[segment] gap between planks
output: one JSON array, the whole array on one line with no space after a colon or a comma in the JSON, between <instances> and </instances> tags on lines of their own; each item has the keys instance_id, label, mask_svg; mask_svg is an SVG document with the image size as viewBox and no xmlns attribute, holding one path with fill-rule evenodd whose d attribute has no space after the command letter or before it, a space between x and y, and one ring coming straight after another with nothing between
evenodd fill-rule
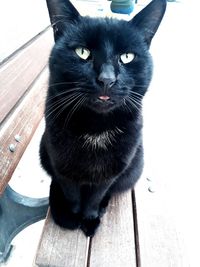
<instances>
[{"instance_id":1,"label":"gap between planks","mask_svg":"<svg viewBox=\"0 0 200 267\"><path fill-rule=\"evenodd\" d=\"M107 213L103 216L101 224L96 234L92 239L86 238L80 230L72 231L62 229L53 223L50 213L46 221L41 239L38 247L38 251L35 260L36 266L45 267L49 266L50 267L98 267L106 266L113 267L137 267L135 252L135 241L131 192L129 192L113 197L108 207Z\"/></svg>"},{"instance_id":2,"label":"gap between planks","mask_svg":"<svg viewBox=\"0 0 200 267\"><path fill-rule=\"evenodd\" d=\"M132 191L132 197L133 213L133 220L134 226L135 242L135 247L136 261L136 265L137 267L141 267L141 263L140 246L139 238L138 225L138 220L137 209L135 193L134 188Z\"/></svg>"}]
</instances>

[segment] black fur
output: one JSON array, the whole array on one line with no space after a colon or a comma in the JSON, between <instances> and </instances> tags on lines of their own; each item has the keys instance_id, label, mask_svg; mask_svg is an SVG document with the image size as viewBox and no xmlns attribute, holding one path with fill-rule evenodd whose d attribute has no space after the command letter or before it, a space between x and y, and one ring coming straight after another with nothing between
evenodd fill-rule
<instances>
[{"instance_id":1,"label":"black fur","mask_svg":"<svg viewBox=\"0 0 200 267\"><path fill-rule=\"evenodd\" d=\"M45 131L41 141L40 151L41 163L44 168L52 178L50 193L50 205L52 215L56 223L62 227L72 229L81 228L86 235L93 236L100 222L100 218L104 212L112 195L132 188L142 173L143 166L142 121L141 109L142 99L146 92L152 76L152 61L148 50L151 40L159 25L165 11L166 1L162 0L155 0L129 22L105 18L98 18L82 17L67 0L48 0L48 7L54 30L55 44L50 57L50 79L45 111L46 125ZM90 50L90 56L85 60L79 57L75 51L79 46ZM134 53L135 57L130 63L124 64L119 57L125 53ZM102 96L110 99L101 99Z\"/></svg>"}]
</instances>

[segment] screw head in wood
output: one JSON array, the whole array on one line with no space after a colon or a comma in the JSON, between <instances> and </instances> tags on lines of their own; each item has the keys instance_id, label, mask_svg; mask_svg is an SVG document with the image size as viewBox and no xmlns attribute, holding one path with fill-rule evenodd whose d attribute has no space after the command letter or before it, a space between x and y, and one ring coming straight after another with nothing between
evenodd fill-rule
<instances>
[{"instance_id":1,"label":"screw head in wood","mask_svg":"<svg viewBox=\"0 0 200 267\"><path fill-rule=\"evenodd\" d=\"M149 186L148 189L149 192L154 193L155 193L155 188L153 186Z\"/></svg>"},{"instance_id":2,"label":"screw head in wood","mask_svg":"<svg viewBox=\"0 0 200 267\"><path fill-rule=\"evenodd\" d=\"M13 144L11 144L9 145L9 149L11 152L15 152L16 148L17 147Z\"/></svg>"},{"instance_id":3,"label":"screw head in wood","mask_svg":"<svg viewBox=\"0 0 200 267\"><path fill-rule=\"evenodd\" d=\"M18 135L15 135L14 139L18 142L20 142L21 138L21 136L17 134Z\"/></svg>"}]
</instances>

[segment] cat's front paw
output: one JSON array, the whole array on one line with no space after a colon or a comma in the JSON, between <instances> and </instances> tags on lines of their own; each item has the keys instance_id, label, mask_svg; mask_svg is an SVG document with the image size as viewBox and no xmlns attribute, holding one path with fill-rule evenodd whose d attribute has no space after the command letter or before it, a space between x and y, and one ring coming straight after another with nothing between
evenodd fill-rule
<instances>
[{"instance_id":1,"label":"cat's front paw","mask_svg":"<svg viewBox=\"0 0 200 267\"><path fill-rule=\"evenodd\" d=\"M58 225L63 228L71 229L72 230L80 228L81 223L81 219L80 214L76 214L72 212L68 209L68 210L66 209L62 210L58 208L56 210L51 208L51 212L54 222Z\"/></svg>"},{"instance_id":2,"label":"cat's front paw","mask_svg":"<svg viewBox=\"0 0 200 267\"><path fill-rule=\"evenodd\" d=\"M73 230L79 228L80 228L81 222L81 216L79 212L79 206L72 202L71 202L65 198L63 191L62 191L60 186L57 182L53 181L52 182L50 190L50 196L49 200L51 212L53 218L56 224L57 224L61 227Z\"/></svg>"},{"instance_id":3,"label":"cat's front paw","mask_svg":"<svg viewBox=\"0 0 200 267\"><path fill-rule=\"evenodd\" d=\"M95 235L93 234L95 234L100 223L100 218L98 217L96 218L88 219L86 218L82 220L81 227L82 231L84 232L86 236L90 236L91 237Z\"/></svg>"}]
</instances>

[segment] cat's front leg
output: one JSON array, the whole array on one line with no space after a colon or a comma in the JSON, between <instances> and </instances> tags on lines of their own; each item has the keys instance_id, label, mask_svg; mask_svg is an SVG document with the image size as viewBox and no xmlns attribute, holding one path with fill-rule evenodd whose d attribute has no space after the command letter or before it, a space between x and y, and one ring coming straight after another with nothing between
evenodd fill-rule
<instances>
[{"instance_id":1,"label":"cat's front leg","mask_svg":"<svg viewBox=\"0 0 200 267\"><path fill-rule=\"evenodd\" d=\"M59 184L57 181L53 180L51 184L50 191L50 198L49 196L50 203L51 213L55 223L64 228L71 229L75 229L79 228L81 224L80 205L80 192L77 187L73 188L72 186L65 184L65 189L64 186Z\"/></svg>"},{"instance_id":2,"label":"cat's front leg","mask_svg":"<svg viewBox=\"0 0 200 267\"><path fill-rule=\"evenodd\" d=\"M82 217L83 217L81 225L81 228L87 236L93 236L95 233L100 223L100 218L103 214L102 209L106 210L105 209L108 204L110 197L109 193L109 189L112 183L103 183L105 184L95 185L86 185L82 186L81 191L82 213Z\"/></svg>"}]
</instances>

